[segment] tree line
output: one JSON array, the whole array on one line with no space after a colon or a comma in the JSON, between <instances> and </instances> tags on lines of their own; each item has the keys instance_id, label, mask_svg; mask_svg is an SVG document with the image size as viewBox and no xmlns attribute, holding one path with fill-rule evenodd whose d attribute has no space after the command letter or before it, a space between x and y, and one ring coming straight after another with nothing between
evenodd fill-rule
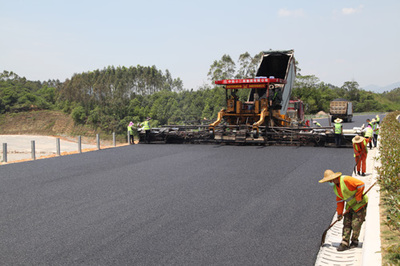
<instances>
[{"instance_id":1,"label":"tree line","mask_svg":"<svg viewBox=\"0 0 400 266\"><path fill-rule=\"evenodd\" d=\"M218 113L225 105L225 90L213 84L215 80L237 78L250 78L254 77L263 52L252 56L247 52L240 55L236 63L229 55L225 55L211 64L208 75L211 84L204 84L195 90L184 88L181 78L173 78L169 70L161 71L154 66L148 67L143 66L119 67L110 66L92 71L75 74L69 79L62 82L58 80L38 81L30 81L23 77L19 77L16 73L5 71L0 74L0 114L20 112L34 110L60 110L71 115L76 123L89 125L110 132L125 133L127 124L131 121L140 122L148 117L152 117L152 126L171 124L201 123L201 121L215 119ZM329 102L337 98L344 98L353 102L355 112L380 111L378 112L397 110L400 106L400 88L380 94L362 90L356 81L347 81L340 87L322 82L313 75L303 76L297 62L297 75L291 98L303 100L306 105L306 114L313 114L319 111L329 112ZM240 94L241 99L246 99L247 94Z\"/></svg>"}]
</instances>

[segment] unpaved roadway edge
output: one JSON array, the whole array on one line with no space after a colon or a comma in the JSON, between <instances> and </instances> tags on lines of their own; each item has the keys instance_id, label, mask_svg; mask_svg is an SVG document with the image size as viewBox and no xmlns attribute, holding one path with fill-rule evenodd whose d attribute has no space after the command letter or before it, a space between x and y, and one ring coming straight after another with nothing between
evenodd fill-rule
<instances>
[{"instance_id":1,"label":"unpaved roadway edge","mask_svg":"<svg viewBox=\"0 0 400 266\"><path fill-rule=\"evenodd\" d=\"M26 135L0 135L0 165L29 161L33 161L31 154L31 141L35 139L35 148L36 160L57 157L56 150L56 139L60 138L61 147L60 156L75 154L79 154L78 147L78 142L67 138L52 136ZM98 145L81 143L81 149L82 153L86 152L99 150ZM109 144L109 142L100 142L100 149L106 149L130 145L128 143L118 144L115 146ZM3 143L7 143L7 162L4 162L3 153Z\"/></svg>"}]
</instances>

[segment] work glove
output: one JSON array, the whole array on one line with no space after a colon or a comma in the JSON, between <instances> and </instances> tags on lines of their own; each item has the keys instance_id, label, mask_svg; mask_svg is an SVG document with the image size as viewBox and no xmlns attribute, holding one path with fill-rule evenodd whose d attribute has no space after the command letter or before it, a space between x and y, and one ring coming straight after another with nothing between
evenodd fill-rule
<instances>
[{"instance_id":1,"label":"work glove","mask_svg":"<svg viewBox=\"0 0 400 266\"><path fill-rule=\"evenodd\" d=\"M343 216L344 215L337 215L337 219L338 221L342 220Z\"/></svg>"}]
</instances>

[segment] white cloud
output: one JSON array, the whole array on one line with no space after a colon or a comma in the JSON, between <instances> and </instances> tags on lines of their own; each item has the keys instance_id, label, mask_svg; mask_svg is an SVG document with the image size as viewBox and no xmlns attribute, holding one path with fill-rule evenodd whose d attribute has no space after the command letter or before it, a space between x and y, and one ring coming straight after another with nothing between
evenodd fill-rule
<instances>
[{"instance_id":1,"label":"white cloud","mask_svg":"<svg viewBox=\"0 0 400 266\"><path fill-rule=\"evenodd\" d=\"M289 10L285 8L281 8L278 12L278 16L281 17L303 17L305 15L303 9Z\"/></svg>"},{"instance_id":2,"label":"white cloud","mask_svg":"<svg viewBox=\"0 0 400 266\"><path fill-rule=\"evenodd\" d=\"M361 12L363 8L363 5L358 6L360 7L354 8L342 8L341 13L344 15L350 15Z\"/></svg>"}]
</instances>

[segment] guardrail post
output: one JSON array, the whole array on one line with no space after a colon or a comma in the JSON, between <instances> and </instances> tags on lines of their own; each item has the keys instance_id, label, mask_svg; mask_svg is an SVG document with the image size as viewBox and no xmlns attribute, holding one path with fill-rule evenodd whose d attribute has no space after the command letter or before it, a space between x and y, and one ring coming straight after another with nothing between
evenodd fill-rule
<instances>
[{"instance_id":1,"label":"guardrail post","mask_svg":"<svg viewBox=\"0 0 400 266\"><path fill-rule=\"evenodd\" d=\"M82 153L81 140L81 136L78 136L78 149L79 153Z\"/></svg>"},{"instance_id":2,"label":"guardrail post","mask_svg":"<svg viewBox=\"0 0 400 266\"><path fill-rule=\"evenodd\" d=\"M60 156L61 155L60 148L60 138L56 138L56 148L57 156Z\"/></svg>"},{"instance_id":3,"label":"guardrail post","mask_svg":"<svg viewBox=\"0 0 400 266\"><path fill-rule=\"evenodd\" d=\"M32 160L36 160L35 149L35 142L33 139L31 142L31 158Z\"/></svg>"},{"instance_id":4,"label":"guardrail post","mask_svg":"<svg viewBox=\"0 0 400 266\"><path fill-rule=\"evenodd\" d=\"M116 147L116 136L114 131L113 134L113 146Z\"/></svg>"},{"instance_id":5,"label":"guardrail post","mask_svg":"<svg viewBox=\"0 0 400 266\"><path fill-rule=\"evenodd\" d=\"M7 162L7 143L3 143L3 162Z\"/></svg>"},{"instance_id":6,"label":"guardrail post","mask_svg":"<svg viewBox=\"0 0 400 266\"><path fill-rule=\"evenodd\" d=\"M100 150L100 134L96 134L97 144L97 149Z\"/></svg>"}]
</instances>

